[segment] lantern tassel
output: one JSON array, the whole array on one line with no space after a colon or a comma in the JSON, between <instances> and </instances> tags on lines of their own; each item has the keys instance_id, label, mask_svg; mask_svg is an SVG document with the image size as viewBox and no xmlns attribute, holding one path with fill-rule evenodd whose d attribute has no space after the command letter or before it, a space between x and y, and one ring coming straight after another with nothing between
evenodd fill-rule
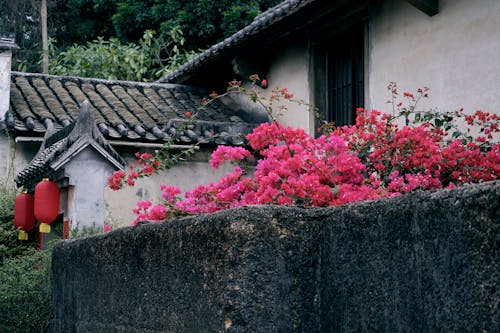
<instances>
[{"instance_id":1,"label":"lantern tassel","mask_svg":"<svg viewBox=\"0 0 500 333\"><path fill-rule=\"evenodd\" d=\"M19 229L18 232L18 239L21 240L28 240L28 233L23 230Z\"/></svg>"},{"instance_id":2,"label":"lantern tassel","mask_svg":"<svg viewBox=\"0 0 500 333\"><path fill-rule=\"evenodd\" d=\"M39 232L42 233L50 233L51 231L51 229L50 224L45 223L41 223L39 227Z\"/></svg>"}]
</instances>

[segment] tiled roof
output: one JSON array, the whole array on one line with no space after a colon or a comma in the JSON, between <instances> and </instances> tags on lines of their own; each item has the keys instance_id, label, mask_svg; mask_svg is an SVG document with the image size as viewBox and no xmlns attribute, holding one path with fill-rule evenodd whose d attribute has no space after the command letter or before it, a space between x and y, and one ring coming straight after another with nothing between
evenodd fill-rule
<instances>
[{"instance_id":1,"label":"tiled roof","mask_svg":"<svg viewBox=\"0 0 500 333\"><path fill-rule=\"evenodd\" d=\"M212 103L200 110L201 101L203 96L202 91L192 87L182 85L120 81L113 81L87 78L58 76L12 72L11 79L10 111L6 115L7 126L18 134L37 136L43 134L50 122L58 129L66 126L75 121L80 105L88 98L93 109L98 129L108 139L116 139L143 142L164 142L172 135L182 143L196 142L200 139L212 140L215 134L218 139L226 137L229 144L241 144L241 138L234 138L233 134L250 132L256 125L242 120L231 110L220 102ZM197 113L197 123L187 131L178 130L186 120L186 112Z\"/></svg>"},{"instance_id":2,"label":"tiled roof","mask_svg":"<svg viewBox=\"0 0 500 333\"><path fill-rule=\"evenodd\" d=\"M213 61L225 55L228 51L239 47L253 37L264 34L277 23L289 17L302 9L319 0L286 0L263 13L257 16L250 24L231 36L216 44L181 66L176 70L161 78L158 82L176 82L182 77L189 73L193 72L204 65Z\"/></svg>"},{"instance_id":3,"label":"tiled roof","mask_svg":"<svg viewBox=\"0 0 500 333\"><path fill-rule=\"evenodd\" d=\"M2 32L1 34L0 32L0 50L11 50L15 52L15 51L19 50L19 48L15 42L15 35L12 33L6 33Z\"/></svg>"},{"instance_id":4,"label":"tiled roof","mask_svg":"<svg viewBox=\"0 0 500 333\"><path fill-rule=\"evenodd\" d=\"M54 129L53 123L49 123L42 145L38 153L24 169L16 175L15 180L18 186L23 186L30 190L42 179L46 177L57 180L57 174L60 169L75 156L85 148L91 147L117 168L123 168L125 162L104 137L98 128L95 121L94 114L91 110L88 101L85 101L79 111L77 121L58 131Z\"/></svg>"}]
</instances>

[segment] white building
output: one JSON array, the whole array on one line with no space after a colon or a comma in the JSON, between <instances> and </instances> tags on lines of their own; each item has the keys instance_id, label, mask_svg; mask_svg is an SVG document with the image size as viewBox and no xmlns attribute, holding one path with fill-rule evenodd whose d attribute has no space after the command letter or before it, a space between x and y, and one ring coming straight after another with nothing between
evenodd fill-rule
<instances>
[{"instance_id":1,"label":"white building","mask_svg":"<svg viewBox=\"0 0 500 333\"><path fill-rule=\"evenodd\" d=\"M215 78L224 83L234 78L236 68L242 80L254 72L266 78L269 86L287 87L295 96L317 107L323 118L341 124L352 122L355 108L359 106L382 111L391 111L386 103L391 96L387 89L389 82L396 82L400 88L411 92L424 85L430 88L430 98L419 106L425 109L451 111L463 108L469 114L479 109L490 112L500 112L500 61L500 1L494 0L348 0L287 0L257 17L250 25L209 49L160 81L204 86L212 90ZM284 124L306 129L313 133L317 122L312 112L305 107L299 111L294 105L280 118Z\"/></svg>"}]
</instances>

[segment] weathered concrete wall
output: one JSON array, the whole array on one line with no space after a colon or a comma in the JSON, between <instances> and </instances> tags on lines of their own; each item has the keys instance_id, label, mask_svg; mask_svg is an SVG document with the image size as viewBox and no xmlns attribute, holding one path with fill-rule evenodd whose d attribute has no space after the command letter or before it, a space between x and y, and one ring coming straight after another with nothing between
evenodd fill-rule
<instances>
[{"instance_id":1,"label":"weathered concrete wall","mask_svg":"<svg viewBox=\"0 0 500 333\"><path fill-rule=\"evenodd\" d=\"M253 206L155 224L121 229L104 235L61 243L55 248L53 256L53 301L55 308L53 332L399 332L498 332L500 328L499 289L500 269L500 182L429 193L420 192L397 198L322 209L306 209L295 207Z\"/></svg>"}]
</instances>

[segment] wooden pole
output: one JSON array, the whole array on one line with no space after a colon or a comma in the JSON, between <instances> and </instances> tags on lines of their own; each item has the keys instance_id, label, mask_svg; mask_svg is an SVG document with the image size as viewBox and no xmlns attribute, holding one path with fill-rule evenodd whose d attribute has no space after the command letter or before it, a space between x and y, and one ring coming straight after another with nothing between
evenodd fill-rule
<instances>
[{"instance_id":1,"label":"wooden pole","mask_svg":"<svg viewBox=\"0 0 500 333\"><path fill-rule=\"evenodd\" d=\"M46 0L42 0L41 3L41 15L42 47L43 56L42 61L42 71L44 74L48 74L48 64L49 60L48 55L48 43L47 20L47 4Z\"/></svg>"}]
</instances>

